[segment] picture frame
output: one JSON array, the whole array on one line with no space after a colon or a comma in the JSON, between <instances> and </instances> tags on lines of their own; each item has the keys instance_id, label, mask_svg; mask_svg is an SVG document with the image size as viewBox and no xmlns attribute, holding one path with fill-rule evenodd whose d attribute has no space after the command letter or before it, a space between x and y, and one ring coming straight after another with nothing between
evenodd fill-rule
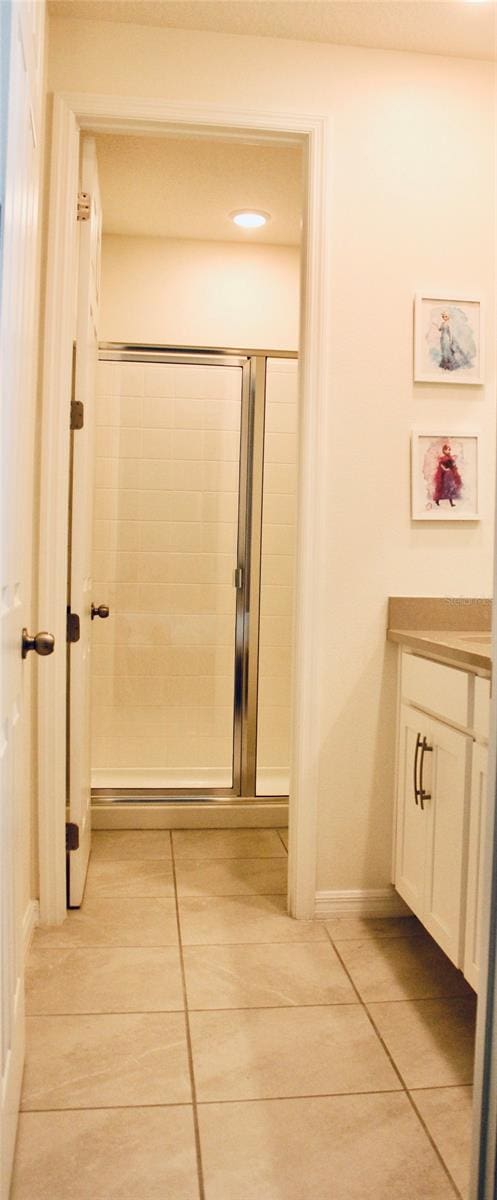
<instances>
[{"instance_id":1,"label":"picture frame","mask_svg":"<svg viewBox=\"0 0 497 1200\"><path fill-rule=\"evenodd\" d=\"M416 428L411 432L411 516L414 521L441 521L454 523L479 520L479 432L474 430L447 428L441 430L440 424L436 429Z\"/></svg>"},{"instance_id":2,"label":"picture frame","mask_svg":"<svg viewBox=\"0 0 497 1200\"><path fill-rule=\"evenodd\" d=\"M483 303L481 297L462 293L457 297L431 291L416 294L414 312L414 382L457 384L462 385L481 385L484 381L484 322Z\"/></svg>"}]
</instances>

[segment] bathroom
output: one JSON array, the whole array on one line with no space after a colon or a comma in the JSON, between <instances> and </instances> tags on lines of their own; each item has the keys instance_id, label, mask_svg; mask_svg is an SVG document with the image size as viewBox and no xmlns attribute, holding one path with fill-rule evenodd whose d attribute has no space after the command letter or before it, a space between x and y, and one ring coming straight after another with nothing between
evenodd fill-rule
<instances>
[{"instance_id":1,"label":"bathroom","mask_svg":"<svg viewBox=\"0 0 497 1200\"><path fill-rule=\"evenodd\" d=\"M95 499L93 603L110 607L110 617L91 622L94 643L93 744L95 853L90 868L89 908L97 902L125 910L131 901L112 859L112 838L135 833L144 854L162 865L141 874L171 884L169 864L172 845L178 895L204 847L220 878L234 880L234 861L265 861L283 931L258 937L254 929L236 947L241 925L237 916L227 947L217 949L219 972L250 970L262 980L269 959L279 960L280 994L307 962L317 975L308 995L291 991L290 1006L279 1008L281 1039L301 1041L317 1059L327 1035L316 1012L320 1005L349 1010L351 1046L357 1017L350 1010L359 1002L365 1021L366 1006L397 1006L403 966L385 964L404 936L407 963L419 956L419 975L440 971L442 993L426 1000L471 1009L470 992L427 939L392 888L398 646L386 639L389 597L491 598L494 537L495 345L488 335L484 382L464 387L416 379L413 365L415 295L485 299L485 324L489 335L494 326L493 64L484 58L418 48L343 46L71 17L52 5L49 38L48 93L72 94L87 138L95 138L104 211ZM258 1092L208 1080L198 1029L204 1023L220 1053L220 1035L206 992L189 1014L189 1052L194 1052L200 1122L187 1152L203 1153L205 1196L252 1196L249 1162L264 1146L264 1123L274 1114L274 1146L307 1105L307 1133L319 1127L317 1162L324 1163L334 1122L363 1126L378 1116L383 1153L399 1126L404 1156L424 1163L417 1183L420 1198L466 1194L468 1165L456 1167L435 1130L435 1118L412 1105L412 1092L440 1092L430 1099L462 1100L450 1121L459 1141L469 1145L470 1104L466 1068L470 1023L462 1019L465 1071L441 1080L397 1084L377 1057L381 1024L365 1053L378 1089L394 1098L362 1102L360 1080L315 1080L315 1091L295 1064L299 1083L261 1084ZM210 125L234 104L252 111L325 115L324 196L318 241L309 244L309 195L302 197L314 159L280 137L271 148L244 139L246 179L257 179L256 161L264 149L272 187L290 171L279 198L294 205L291 231L277 239L278 198L260 196L260 188L224 200L220 218L231 234L208 237L199 205L195 236L186 224L172 231L160 199L150 214L124 199L118 143L142 153L139 186L146 177L146 153L153 157L157 174L157 142L174 143L170 128L159 137L91 123L91 105L97 98L149 97L149 117L155 103L209 105ZM238 566L233 535L244 525L233 504L234 434L243 429L243 383L233 406L239 415L221 428L230 516L216 563L206 550L214 577L191 579L192 557L198 555L198 509L160 509L162 488L149 486L169 470L173 443L183 447L184 481L205 462L193 458L192 404L234 403L222 395L192 396L192 370L244 373L246 359L268 356L266 400L274 379L286 397L275 401L266 429L259 423L259 448L280 490L265 494L261 455L253 532L262 511L259 672L249 664L241 691L255 678L250 755L243 753L243 721L233 723L233 685L246 626L232 573ZM417 520L411 507L411 439L418 432L479 433L478 516L469 522ZM162 613L155 604L167 593L162 572L177 567L184 608L192 585L230 617L231 644L203 643L202 684L182 683L182 703L170 702L179 657L156 641ZM391 920L390 949L362 950L388 973L390 995L364 999L352 958L369 938L354 921ZM206 899L184 891L180 903L191 925L183 947L186 980L189 971L210 974L201 944L215 946L219 925L205 934ZM172 1108L168 1138L190 1096L180 1089L136 1092L128 1104L145 1131L147 1103ZM247 1121L243 1182L219 1161L222 1108L235 1146ZM255 1017L229 1027L239 1080L245 1067L237 1039L260 1020L258 1037L276 1037L270 1016L262 1032L263 1012L271 1008L272 977ZM258 242L250 233L234 241L229 214L248 204L271 215ZM39 1008L30 1014L46 1030L49 1021L92 1012L88 996L79 1008L54 1009L54 997L43 997L41 967L35 969ZM27 1153L29 1128L50 1126L48 1099L38 1104L28 1079L20 1147ZM49 925L37 931L39 961L55 960L70 949L63 928ZM255 737L264 751L264 723L279 710L278 756L257 763ZM320 395L319 421L312 406L289 404L287 375L294 381L297 360L305 364L300 396ZM294 667L289 666L289 640L283 646L263 642L265 615L280 634L290 631L292 605L300 616L293 627ZM296 523L292 512L294 458L281 457L275 436L292 439L301 460ZM310 326L320 340L319 370L312 372L305 341ZM236 363L198 362L191 348L235 355ZM286 795L290 796L289 913L286 919ZM278 1169L274 1161L257 1194L274 1199ZM176 151L206 148L205 136L177 137ZM180 564L174 526L188 525L192 549L183 549ZM320 287L307 269L318 244L323 261ZM69 1129L70 1088L54 1116ZM72 951L81 966L90 948L87 931ZM177 1012L178 998L150 1001L155 1010ZM183 394L163 379L190 371ZM161 409L158 422L139 426L137 414ZM97 1110L89 1091L75 1104L80 1110ZM334 983L319 991L326 956ZM132 493L154 493L147 514ZM169 891L154 897L164 917L171 901ZM290 678L298 678L292 733ZM114 184L114 224L108 224L109 185ZM82 931L85 907L66 918ZM376 1160L377 1197L388 1195ZM348 1118L336 1097L353 1093ZM229 145L216 142L225 175ZM196 644L180 642L196 668ZM140 633L131 616L144 599ZM201 724L213 715L213 688L220 725ZM306 1008L313 1009L314 1030L305 1032ZM246 269L246 288L231 285ZM288 942L300 957L288 965ZM136 453L139 428L145 468ZM267 496L285 496L285 509ZM274 462L267 454L269 436L275 452ZM246 903L255 922L256 900Z\"/></svg>"}]
</instances>

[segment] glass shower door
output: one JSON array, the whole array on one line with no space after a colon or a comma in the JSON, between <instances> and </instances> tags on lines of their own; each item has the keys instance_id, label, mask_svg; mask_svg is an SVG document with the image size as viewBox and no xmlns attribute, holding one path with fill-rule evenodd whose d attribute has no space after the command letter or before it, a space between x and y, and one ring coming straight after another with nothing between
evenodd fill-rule
<instances>
[{"instance_id":1,"label":"glass shower door","mask_svg":"<svg viewBox=\"0 0 497 1200\"><path fill-rule=\"evenodd\" d=\"M183 355L143 355L143 362L114 353L99 363L97 398L97 462L94 543L94 595L97 603L110 605L110 619L94 622L92 787L166 792L221 791L238 795L240 783L239 718L235 697L239 695L243 645L243 596L237 585L236 568L243 566L245 515L239 497L243 397L246 393L246 361L234 358L189 360Z\"/></svg>"}]
</instances>

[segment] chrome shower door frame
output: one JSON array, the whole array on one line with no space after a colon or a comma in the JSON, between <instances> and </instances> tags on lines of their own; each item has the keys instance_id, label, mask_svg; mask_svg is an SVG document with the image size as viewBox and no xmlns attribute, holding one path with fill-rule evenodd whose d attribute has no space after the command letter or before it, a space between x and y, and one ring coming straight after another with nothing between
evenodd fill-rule
<instances>
[{"instance_id":1,"label":"chrome shower door frame","mask_svg":"<svg viewBox=\"0 0 497 1200\"><path fill-rule=\"evenodd\" d=\"M102 787L92 789L92 801L97 803L147 801L235 801L257 800L256 790L258 681L260 596L266 371L268 357L297 358L296 352L167 347L109 343L100 343L99 361L150 362L196 365L236 366L242 369L236 574L236 588L233 699L233 751L231 788L209 787L194 788ZM283 797L260 797L262 803Z\"/></svg>"}]
</instances>

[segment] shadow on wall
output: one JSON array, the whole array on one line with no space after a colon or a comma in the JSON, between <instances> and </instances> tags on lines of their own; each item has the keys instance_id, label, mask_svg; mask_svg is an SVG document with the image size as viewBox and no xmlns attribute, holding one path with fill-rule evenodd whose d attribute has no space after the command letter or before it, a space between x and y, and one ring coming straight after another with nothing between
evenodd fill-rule
<instances>
[{"instance_id":1,"label":"shadow on wall","mask_svg":"<svg viewBox=\"0 0 497 1200\"><path fill-rule=\"evenodd\" d=\"M383 622L383 634L375 653L365 660L360 676L352 691L347 692L345 687L334 704L340 710L322 741L321 770L320 844L331 848L328 859L318 864L318 887L329 888L331 879L333 890L388 887L391 882L395 766L397 649L385 641L386 627ZM346 666L341 665L340 675L346 679ZM331 678L329 688L335 687Z\"/></svg>"}]
</instances>

